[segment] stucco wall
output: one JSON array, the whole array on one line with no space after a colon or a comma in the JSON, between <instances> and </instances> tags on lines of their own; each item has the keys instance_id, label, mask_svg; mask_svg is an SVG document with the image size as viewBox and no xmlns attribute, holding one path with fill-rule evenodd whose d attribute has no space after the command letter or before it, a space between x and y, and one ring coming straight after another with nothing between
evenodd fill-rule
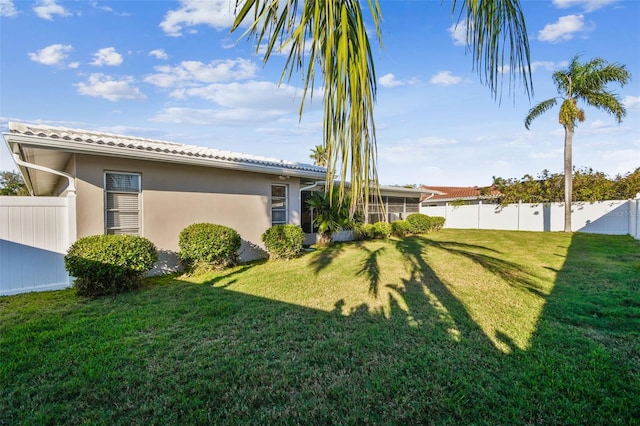
<instances>
[{"instance_id":1,"label":"stucco wall","mask_svg":"<svg viewBox=\"0 0 640 426\"><path fill-rule=\"evenodd\" d=\"M75 168L77 180L77 205L78 237L105 233L103 184L105 171L141 173L142 235L155 243L159 250L164 252L164 261L171 263L171 252L178 251L178 237L181 230L192 223L205 222L221 224L236 229L243 239L241 258L245 261L265 256L260 236L271 224L271 213L270 196L272 184L287 184L289 192L289 223L300 224L299 178L280 180L278 176L256 173L157 162L82 155L76 155Z\"/></svg>"}]
</instances>

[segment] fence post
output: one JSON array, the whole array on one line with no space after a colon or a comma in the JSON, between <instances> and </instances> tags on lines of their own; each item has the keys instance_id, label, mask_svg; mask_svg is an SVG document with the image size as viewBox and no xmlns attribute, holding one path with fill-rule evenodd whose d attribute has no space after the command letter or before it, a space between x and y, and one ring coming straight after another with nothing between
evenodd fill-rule
<instances>
[{"instance_id":1,"label":"fence post","mask_svg":"<svg viewBox=\"0 0 640 426\"><path fill-rule=\"evenodd\" d=\"M640 239L640 199L636 199L635 202L635 233L634 237L637 239Z\"/></svg>"},{"instance_id":2,"label":"fence post","mask_svg":"<svg viewBox=\"0 0 640 426\"><path fill-rule=\"evenodd\" d=\"M482 202L480 199L477 206L478 210L477 217L477 229L481 229L481 218Z\"/></svg>"}]
</instances>

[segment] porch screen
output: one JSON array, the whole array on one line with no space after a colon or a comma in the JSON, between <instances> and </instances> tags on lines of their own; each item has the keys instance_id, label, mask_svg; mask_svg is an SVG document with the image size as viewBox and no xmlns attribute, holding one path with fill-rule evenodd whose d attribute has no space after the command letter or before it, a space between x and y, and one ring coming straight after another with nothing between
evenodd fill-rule
<instances>
[{"instance_id":1,"label":"porch screen","mask_svg":"<svg viewBox=\"0 0 640 426\"><path fill-rule=\"evenodd\" d=\"M107 172L105 175L105 228L107 234L123 234L140 235L140 174L134 174Z\"/></svg>"}]
</instances>

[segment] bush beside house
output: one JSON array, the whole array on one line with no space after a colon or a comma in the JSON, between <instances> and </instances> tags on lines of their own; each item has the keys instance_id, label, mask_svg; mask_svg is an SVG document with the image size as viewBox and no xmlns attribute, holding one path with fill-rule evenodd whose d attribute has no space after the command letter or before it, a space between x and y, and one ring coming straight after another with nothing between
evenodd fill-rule
<instances>
[{"instance_id":1,"label":"bush beside house","mask_svg":"<svg viewBox=\"0 0 640 426\"><path fill-rule=\"evenodd\" d=\"M185 269L192 271L197 269L218 268L222 268L236 265L239 261L239 255L238 251L241 247L242 239L237 231L229 227L223 225L208 223L196 223L185 228L180 232L179 239L179 257Z\"/></svg>"},{"instance_id":2,"label":"bush beside house","mask_svg":"<svg viewBox=\"0 0 640 426\"><path fill-rule=\"evenodd\" d=\"M290 259L298 256L302 249L305 235L299 226L291 224L281 224L272 226L262 234L262 240L268 252L271 259Z\"/></svg>"},{"instance_id":3,"label":"bush beside house","mask_svg":"<svg viewBox=\"0 0 640 426\"><path fill-rule=\"evenodd\" d=\"M125 292L140 286L145 273L152 269L154 264L158 259L158 254L155 245L147 239L142 237L129 235L96 235L79 239L70 247L64 259L65 267L71 276L76 277L74 287L79 295L89 297L97 297Z\"/></svg>"}]
</instances>

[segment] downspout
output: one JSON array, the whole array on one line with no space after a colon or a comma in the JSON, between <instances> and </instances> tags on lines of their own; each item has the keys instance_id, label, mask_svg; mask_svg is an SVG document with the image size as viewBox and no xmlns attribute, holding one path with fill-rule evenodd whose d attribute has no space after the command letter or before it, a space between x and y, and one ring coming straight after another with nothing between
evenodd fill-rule
<instances>
[{"instance_id":1,"label":"downspout","mask_svg":"<svg viewBox=\"0 0 640 426\"><path fill-rule=\"evenodd\" d=\"M20 159L17 154L13 153L15 163L21 166L50 173L64 177L68 180L67 193L67 224L68 222L67 236L69 245L73 244L77 238L76 198L76 193L75 180L73 176L67 173L36 164L26 162ZM69 276L69 284L72 285L72 278ZM33 197L33 187L30 191Z\"/></svg>"},{"instance_id":2,"label":"downspout","mask_svg":"<svg viewBox=\"0 0 640 426\"><path fill-rule=\"evenodd\" d=\"M74 177L67 173L56 170L43 166L31 163L26 162L20 159L17 154L14 153L13 156L15 162L19 165L28 168L42 171L64 177L68 180L68 185L66 189L69 193L75 195L76 191L75 185L75 181ZM31 188L30 192L33 193L33 189Z\"/></svg>"}]
</instances>

